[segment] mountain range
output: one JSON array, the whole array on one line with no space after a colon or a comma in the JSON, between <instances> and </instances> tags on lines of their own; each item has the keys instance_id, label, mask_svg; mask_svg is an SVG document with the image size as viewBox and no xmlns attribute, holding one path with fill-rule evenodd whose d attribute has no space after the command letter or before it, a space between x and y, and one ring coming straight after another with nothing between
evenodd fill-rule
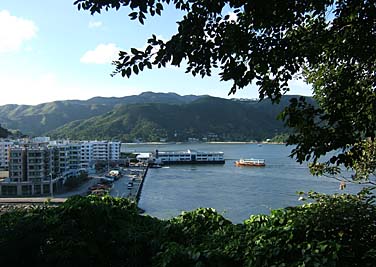
<instances>
[{"instance_id":1,"label":"mountain range","mask_svg":"<svg viewBox=\"0 0 376 267\"><path fill-rule=\"evenodd\" d=\"M173 93L160 93L146 92L139 95L122 97L97 97L86 100L73 100L57 101L35 105L8 105L0 106L0 124L6 128L20 131L25 134L32 136L48 135L54 138L87 139L103 139L127 141L141 140L146 141L158 141L162 139L172 141L185 141L189 138L238 141L261 140L286 132L282 122L276 120L276 117L294 96L284 96L279 105L274 105L267 99L262 101L215 98L207 95L189 95L183 96Z\"/></svg>"}]
</instances>

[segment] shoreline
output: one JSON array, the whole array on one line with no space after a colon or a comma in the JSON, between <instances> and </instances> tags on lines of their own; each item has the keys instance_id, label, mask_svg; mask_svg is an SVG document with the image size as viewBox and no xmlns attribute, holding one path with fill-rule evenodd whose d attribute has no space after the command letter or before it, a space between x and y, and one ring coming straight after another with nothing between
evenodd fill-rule
<instances>
[{"instance_id":1,"label":"shoreline","mask_svg":"<svg viewBox=\"0 0 376 267\"><path fill-rule=\"evenodd\" d=\"M275 145L276 144L281 145L285 145L288 143L282 142L269 142L263 141L259 142L255 141L211 141L209 142L150 142L130 143L122 143L120 144L131 145L165 145L184 144L264 144L262 145L267 144L265 145L271 144Z\"/></svg>"}]
</instances>

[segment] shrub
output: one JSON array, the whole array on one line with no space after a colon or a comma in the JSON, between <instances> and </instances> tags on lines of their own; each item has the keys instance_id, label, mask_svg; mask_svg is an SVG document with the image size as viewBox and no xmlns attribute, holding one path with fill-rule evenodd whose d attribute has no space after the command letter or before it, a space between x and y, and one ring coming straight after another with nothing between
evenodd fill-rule
<instances>
[{"instance_id":1,"label":"shrub","mask_svg":"<svg viewBox=\"0 0 376 267\"><path fill-rule=\"evenodd\" d=\"M138 214L137 204L126 199L94 196L69 198L63 205L56 207L43 206L26 210L16 209L0 215L0 256L2 265L23 266L69 266L73 265L92 266L284 266L375 266L376 258L376 215L373 195L367 189L356 195L323 195L310 192L308 196L314 201L300 206L271 211L270 215L253 215L242 224L234 225L212 209L197 209L166 221ZM19 257L20 251L23 256Z\"/></svg>"}]
</instances>

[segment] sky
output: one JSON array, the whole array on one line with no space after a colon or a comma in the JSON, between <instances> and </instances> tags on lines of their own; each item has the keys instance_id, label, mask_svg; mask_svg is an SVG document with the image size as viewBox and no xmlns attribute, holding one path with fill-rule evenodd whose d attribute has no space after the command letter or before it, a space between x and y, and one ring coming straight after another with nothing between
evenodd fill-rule
<instances>
[{"instance_id":1,"label":"sky","mask_svg":"<svg viewBox=\"0 0 376 267\"><path fill-rule=\"evenodd\" d=\"M136 76L132 75L130 79L124 78L119 75L114 77L110 76L115 67L111 64L112 60L117 59L118 50L128 50L132 47L139 48L145 47L146 40L153 34L166 40L177 31L177 21L181 18L181 14L171 7L165 8L161 17L157 16L147 19L144 26L128 19L128 9L113 10L92 16L88 11L78 11L77 7L73 5L74 0L57 0L53 1L39 0L0 0L0 86L1 90L0 105L11 104L27 104L32 105L59 100L77 99L84 100L97 96L110 97L120 97L139 94L146 91L161 92L174 92L181 95L193 94L198 95L206 94L226 98L258 98L258 92L256 86L250 86L239 91L234 95L227 96L231 86L231 82L222 82L216 74L211 77L194 77L190 74L186 74L184 68L169 67L162 69L147 70ZM294 81L290 84L292 89L289 94L311 95L311 89L302 81Z\"/></svg>"}]
</instances>

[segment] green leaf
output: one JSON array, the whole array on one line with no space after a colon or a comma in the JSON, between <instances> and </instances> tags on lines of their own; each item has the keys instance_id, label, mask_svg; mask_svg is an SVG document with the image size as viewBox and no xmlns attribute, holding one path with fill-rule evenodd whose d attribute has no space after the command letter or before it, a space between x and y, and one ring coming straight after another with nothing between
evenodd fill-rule
<instances>
[{"instance_id":1,"label":"green leaf","mask_svg":"<svg viewBox=\"0 0 376 267\"><path fill-rule=\"evenodd\" d=\"M133 72L137 75L139 71L139 70L136 64L135 66L134 64L133 68Z\"/></svg>"},{"instance_id":2,"label":"green leaf","mask_svg":"<svg viewBox=\"0 0 376 267\"><path fill-rule=\"evenodd\" d=\"M126 70L127 79L128 78L131 76L131 69L129 66Z\"/></svg>"}]
</instances>

